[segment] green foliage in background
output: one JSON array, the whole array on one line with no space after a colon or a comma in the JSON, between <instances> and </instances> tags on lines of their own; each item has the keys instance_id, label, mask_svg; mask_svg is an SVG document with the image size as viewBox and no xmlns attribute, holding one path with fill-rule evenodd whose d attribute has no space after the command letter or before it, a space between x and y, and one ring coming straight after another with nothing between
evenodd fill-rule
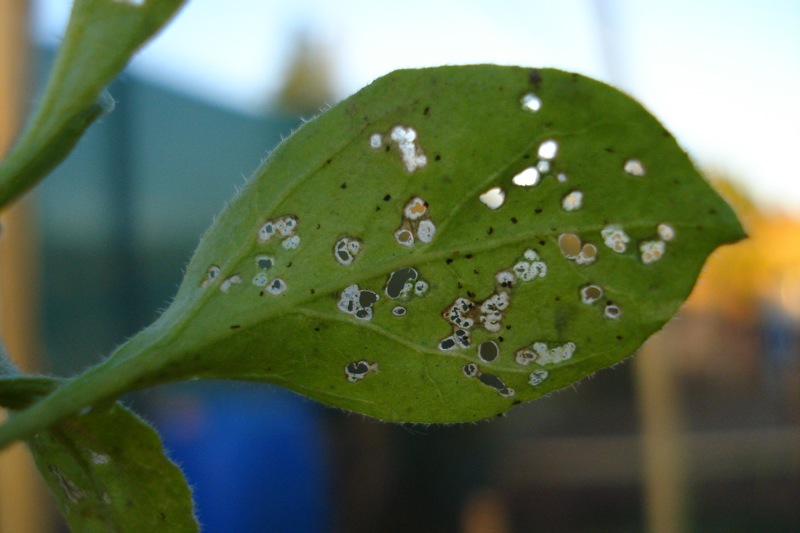
<instances>
[{"instance_id":1,"label":"green foliage in background","mask_svg":"<svg viewBox=\"0 0 800 533\"><path fill-rule=\"evenodd\" d=\"M674 315L690 291L707 256L718 246L744 237L734 213L709 186L663 126L631 98L600 82L562 71L483 65L398 71L384 77L305 125L276 150L204 235L173 303L154 324L127 342L100 365L55 387L42 379L14 377L0 381L0 401L18 410L26 387L44 398L13 415L0 430L0 445L28 438L45 476L58 494L68 518L75 510L75 493L86 497L80 514L100 523L121 524L142 512L109 510L102 506L147 489L151 464L165 460L153 432L120 406L102 410L125 392L166 382L197 378L231 378L276 383L333 406L394 422L455 423L492 417L625 359ZM80 127L29 132L20 148L42 170L54 166ZM196 528L185 502L189 492L175 474L160 500L177 502L164 515L174 520L169 530ZM75 92L46 98L47 117L81 125L82 114L66 113ZM0 191L31 186L39 175L13 167L0 175ZM92 79L93 66L78 54L71 65ZM92 27L88 18L80 25L73 20L69 39L84 41L75 27ZM122 2L93 1L75 4L99 9ZM138 438L122 443L116 435L128 427ZM146 528L165 529L153 513ZM131 32L145 39L149 34L132 23ZM90 522L70 522L78 530L88 530Z\"/></svg>"}]
</instances>

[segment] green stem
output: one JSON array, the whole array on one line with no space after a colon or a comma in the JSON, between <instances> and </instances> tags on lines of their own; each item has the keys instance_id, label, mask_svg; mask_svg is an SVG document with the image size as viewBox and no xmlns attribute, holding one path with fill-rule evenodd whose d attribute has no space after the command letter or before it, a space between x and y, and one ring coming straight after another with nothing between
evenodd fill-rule
<instances>
[{"instance_id":1,"label":"green stem","mask_svg":"<svg viewBox=\"0 0 800 533\"><path fill-rule=\"evenodd\" d=\"M152 328L142 332L123 345L110 357L98 365L75 377L65 381L50 394L26 409L11 415L6 423L0 427L0 450L18 439L26 439L68 417L80 413L84 408L101 405L114 400L122 394L136 388L144 379L164 364L164 359L156 357L139 357L144 352L154 351L158 345L163 346L169 351L169 346L158 342L157 331Z\"/></svg>"}]
</instances>

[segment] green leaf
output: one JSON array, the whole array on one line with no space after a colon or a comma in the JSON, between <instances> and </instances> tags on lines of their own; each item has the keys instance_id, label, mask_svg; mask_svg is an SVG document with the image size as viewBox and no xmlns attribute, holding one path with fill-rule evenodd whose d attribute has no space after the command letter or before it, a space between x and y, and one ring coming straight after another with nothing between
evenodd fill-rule
<instances>
[{"instance_id":1,"label":"green leaf","mask_svg":"<svg viewBox=\"0 0 800 533\"><path fill-rule=\"evenodd\" d=\"M111 111L114 106L113 99L103 90L125 66L134 52L163 26L183 4L184 0L149 0L142 2L119 0L75 0L70 20L61 49L40 105L23 134L0 168L0 207L6 205L33 186L66 157L88 126L100 116Z\"/></svg>"},{"instance_id":2,"label":"green leaf","mask_svg":"<svg viewBox=\"0 0 800 533\"><path fill-rule=\"evenodd\" d=\"M485 65L400 71L387 75L304 126L277 149L204 236L172 305L155 324L135 337L104 364L60 390L28 413L33 420L13 419L0 432L0 444L103 397L165 381L203 376L275 382L330 405L397 422L462 422L494 416L519 403L555 391L628 356L675 314L691 289L707 255L719 245L742 239L743 231L732 211L704 180L664 127L636 102L612 87L572 73ZM495 187L503 193L503 203L495 209L485 205Z\"/></svg>"},{"instance_id":3,"label":"green leaf","mask_svg":"<svg viewBox=\"0 0 800 533\"><path fill-rule=\"evenodd\" d=\"M109 409L69 418L45 432L40 433L27 441L38 467L58 501L59 507L73 532L137 532L149 531L194 532L200 529L194 517L191 492L179 468L165 457L159 437L151 427L118 403Z\"/></svg>"}]
</instances>

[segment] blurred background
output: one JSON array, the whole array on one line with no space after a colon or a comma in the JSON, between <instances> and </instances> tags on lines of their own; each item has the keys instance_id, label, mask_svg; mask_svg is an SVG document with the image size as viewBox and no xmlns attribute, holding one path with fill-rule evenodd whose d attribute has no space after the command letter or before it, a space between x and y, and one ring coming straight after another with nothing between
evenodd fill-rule
<instances>
[{"instance_id":1,"label":"blurred background","mask_svg":"<svg viewBox=\"0 0 800 533\"><path fill-rule=\"evenodd\" d=\"M356 1L191 0L170 26L139 54L109 90L118 103L115 112L94 125L69 159L19 205L5 213L0 255L0 319L11 355L23 369L70 376L93 363L154 319L174 293L193 249L214 216L271 149L298 125L381 75L398 68L487 62L564 68L614 83L639 100L661 119L739 213L751 237L747 242L720 250L710 261L684 310L634 358L569 389L521 407L490 423L448 427L392 426L329 409L272 387L225 383L195 383L152 389L127 400L158 427L172 458L182 465L194 490L203 531L438 532L800 532L800 169L794 158L800 143L800 3L794 0L735 1L639 0L376 2ZM68 0L3 0L0 4L0 153L7 149L44 82L68 16ZM53 505L18 447L0 458L0 533L64 531Z\"/></svg>"}]
</instances>

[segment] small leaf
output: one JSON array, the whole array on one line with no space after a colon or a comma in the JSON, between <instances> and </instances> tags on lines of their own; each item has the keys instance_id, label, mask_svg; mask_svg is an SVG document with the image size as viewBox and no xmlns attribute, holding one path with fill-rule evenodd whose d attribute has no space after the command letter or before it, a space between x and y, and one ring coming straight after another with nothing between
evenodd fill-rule
<instances>
[{"instance_id":1,"label":"small leaf","mask_svg":"<svg viewBox=\"0 0 800 533\"><path fill-rule=\"evenodd\" d=\"M181 6L185 0L152 0L141 2L118 0L75 0L63 43L42 100L24 133L0 168L0 207L7 204L33 186L65 158L87 128L100 116L111 111L114 106L113 99L103 90L125 66L134 52L164 25Z\"/></svg>"},{"instance_id":2,"label":"small leaf","mask_svg":"<svg viewBox=\"0 0 800 533\"><path fill-rule=\"evenodd\" d=\"M87 413L68 419L34 436L27 442L39 469L51 488L72 531L89 532L198 531L199 527L194 517L191 492L180 470L165 456L157 433L147 424L121 405L115 404L111 408ZM0 405L15 409L23 408L50 392L60 383L57 379L21 375L6 356L0 344Z\"/></svg>"},{"instance_id":3,"label":"small leaf","mask_svg":"<svg viewBox=\"0 0 800 533\"><path fill-rule=\"evenodd\" d=\"M494 416L521 402L547 394L626 358L674 315L690 291L707 255L719 245L742 239L743 231L731 209L706 183L665 128L635 101L607 85L568 72L482 65L399 71L380 79L300 129L274 153L204 236L174 302L159 320L75 384L94 383L96 390L67 385L30 411L32 420L13 419L0 432L0 443L45 425L88 403L129 389L172 380L199 377L257 380L277 383L325 403L397 422L462 422Z\"/></svg>"},{"instance_id":4,"label":"small leaf","mask_svg":"<svg viewBox=\"0 0 800 533\"><path fill-rule=\"evenodd\" d=\"M194 517L191 493L179 468L165 457L159 437L151 427L118 403L109 409L70 418L28 440L37 465L57 499L60 508L72 531L89 532L131 532L154 531L185 532L199 531L199 527Z\"/></svg>"}]
</instances>

